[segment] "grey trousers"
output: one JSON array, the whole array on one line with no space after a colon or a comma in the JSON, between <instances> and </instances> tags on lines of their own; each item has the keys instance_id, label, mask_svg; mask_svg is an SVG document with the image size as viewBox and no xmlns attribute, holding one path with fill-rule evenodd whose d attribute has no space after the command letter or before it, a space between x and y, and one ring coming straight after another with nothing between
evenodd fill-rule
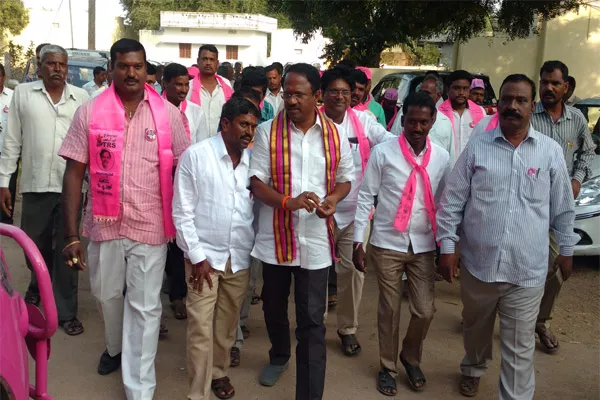
<instances>
[{"instance_id":1,"label":"grey trousers","mask_svg":"<svg viewBox=\"0 0 600 400\"><path fill-rule=\"evenodd\" d=\"M559 247L554 234L551 230L550 235L548 272L546 280L544 293L541 301L539 314L537 320L537 324L542 324L549 328L550 326L549 319L550 321L556 299L557 299L564 281L563 279L562 272L555 262L559 254Z\"/></svg>"},{"instance_id":2,"label":"grey trousers","mask_svg":"<svg viewBox=\"0 0 600 400\"><path fill-rule=\"evenodd\" d=\"M53 285L53 290L58 313L58 318L60 322L72 320L77 316L78 302L78 271L67 266L62 257L62 250L64 246L64 237L63 218L60 200L61 193L23 193L21 228L33 241L39 249L48 269ZM27 264L32 273L28 293L39 294L38 283L30 263L27 260ZM81 215L80 206L77 219L79 224Z\"/></svg>"},{"instance_id":3,"label":"grey trousers","mask_svg":"<svg viewBox=\"0 0 600 400\"><path fill-rule=\"evenodd\" d=\"M535 325L544 288L543 286L531 288L518 286L507 283L488 283L478 280L463 266L461 270L461 293L463 305L463 334L465 354L460 366L462 375L474 377L482 377L486 370L488 360L492 360L492 347L495 318L498 313L500 320L501 366L499 384L499 400L519 400L534 399L535 382L533 358L535 347Z\"/></svg>"}]
</instances>

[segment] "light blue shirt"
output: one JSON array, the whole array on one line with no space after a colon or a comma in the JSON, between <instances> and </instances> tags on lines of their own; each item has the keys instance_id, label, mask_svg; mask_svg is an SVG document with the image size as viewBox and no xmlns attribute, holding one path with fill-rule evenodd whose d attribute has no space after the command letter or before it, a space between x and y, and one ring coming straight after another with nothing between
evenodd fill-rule
<instances>
[{"instance_id":1,"label":"light blue shirt","mask_svg":"<svg viewBox=\"0 0 600 400\"><path fill-rule=\"evenodd\" d=\"M544 284L547 273L549 239L548 230L552 229L556 235L561 255L572 256L574 245L580 240L573 230L575 213L570 178L561 148L554 140L536 131L531 126L525 140L516 148L505 138L499 127L492 131L484 132L472 137L457 162L447 183L437 214L438 238L442 243L441 254L449 254L454 252L456 242L460 240L461 260L470 273L483 282L505 282L525 287L537 287Z\"/></svg>"}]
</instances>

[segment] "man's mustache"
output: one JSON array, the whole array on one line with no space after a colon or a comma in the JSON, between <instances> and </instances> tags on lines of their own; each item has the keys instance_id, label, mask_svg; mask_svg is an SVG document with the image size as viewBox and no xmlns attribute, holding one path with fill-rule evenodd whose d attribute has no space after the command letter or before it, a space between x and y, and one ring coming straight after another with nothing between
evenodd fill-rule
<instances>
[{"instance_id":1,"label":"man's mustache","mask_svg":"<svg viewBox=\"0 0 600 400\"><path fill-rule=\"evenodd\" d=\"M517 119L522 119L523 117L519 114L517 112L509 111L505 111L501 113L502 116L506 118L510 117L519 118Z\"/></svg>"}]
</instances>

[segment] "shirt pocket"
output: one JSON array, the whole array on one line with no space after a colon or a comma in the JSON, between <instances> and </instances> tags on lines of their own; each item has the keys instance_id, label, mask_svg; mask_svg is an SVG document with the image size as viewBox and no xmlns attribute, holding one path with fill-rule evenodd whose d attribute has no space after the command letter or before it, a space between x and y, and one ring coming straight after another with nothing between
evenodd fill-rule
<instances>
[{"instance_id":1,"label":"shirt pocket","mask_svg":"<svg viewBox=\"0 0 600 400\"><path fill-rule=\"evenodd\" d=\"M543 204L549 198L550 186L550 176L549 171L544 171L540 170L535 176L526 176L523 181L522 188L522 192L524 199L534 204Z\"/></svg>"}]
</instances>

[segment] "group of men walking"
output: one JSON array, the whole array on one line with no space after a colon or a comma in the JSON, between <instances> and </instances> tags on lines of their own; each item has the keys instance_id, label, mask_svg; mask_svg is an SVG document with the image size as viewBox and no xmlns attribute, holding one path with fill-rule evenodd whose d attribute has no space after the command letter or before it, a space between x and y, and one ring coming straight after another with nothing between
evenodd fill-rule
<instances>
[{"instance_id":1,"label":"group of men walking","mask_svg":"<svg viewBox=\"0 0 600 400\"><path fill-rule=\"evenodd\" d=\"M0 188L3 212L10 216L14 207L8 185L21 157L22 227L39 247L51 272L61 325L70 336L84 332L77 315L77 271L89 268L92 293L99 303L105 327L106 347L97 369L102 376L121 368L127 399L152 399L156 385L154 365L161 322L160 293L166 264L169 271L173 309L187 319L187 362L190 381L188 399L230 398L237 394L229 376L229 365L237 366L244 324L239 322L243 303L252 300L257 269L261 263L263 313L270 342L269 361L258 377L263 386L273 386L288 367L291 351L288 299L293 281L296 313L296 399L314 400L323 398L326 376L325 319L329 268L333 261L337 275L337 333L345 356L359 355L359 314L365 271L373 267L379 287L378 320L380 369L375 383L378 391L389 396L397 395L396 377L403 368L414 391L424 390L427 380L420 366L424 342L435 311L436 249L440 242L438 272L450 283L460 264L465 349L459 390L466 396L474 396L491 354L494 320L500 314L501 366L499 397L503 399L534 398L533 356L536 332L548 352L556 352L560 345L547 324L561 284L571 274L573 247L579 238L573 233L574 199L587 176L594 147L582 114L562 101L567 88L568 67L557 61L546 62L540 72L540 102L535 104L536 84L523 74L508 75L500 88L497 114L490 116L473 100L481 86L467 71L453 71L446 81L448 100L442 101L444 83L437 75L427 75L418 89L402 101L402 110L394 109L398 94L390 90L380 105L370 96L370 70L343 62L321 73L306 63L293 64L284 72L276 64L262 71L250 68L241 73L240 86L235 92L226 78L217 75L218 51L212 44L200 47L196 66L167 65L162 73L162 95L147 83L146 52L139 42L122 38L110 48L110 84L89 101L89 93L66 83L68 56L60 46L48 45L40 49L40 80L18 86L10 102L0 159ZM399 323L403 274L406 278L411 319L401 347ZM33 278L26 301L40 303ZM86 191L82 234L78 229ZM90 241L86 252L81 244L81 234Z\"/></svg>"}]
</instances>

